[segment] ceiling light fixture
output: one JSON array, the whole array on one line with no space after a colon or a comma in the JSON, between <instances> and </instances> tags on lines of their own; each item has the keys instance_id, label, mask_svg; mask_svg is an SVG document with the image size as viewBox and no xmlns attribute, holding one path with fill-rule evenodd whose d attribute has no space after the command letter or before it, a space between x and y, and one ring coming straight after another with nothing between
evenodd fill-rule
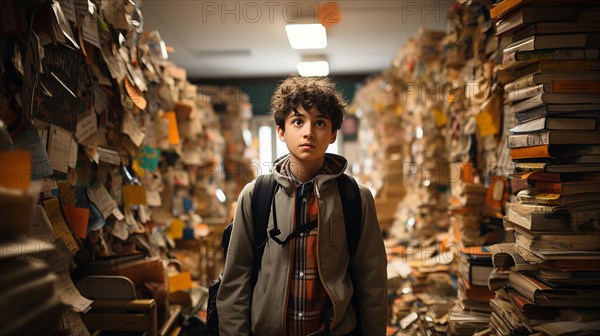
<instances>
[{"instance_id":1,"label":"ceiling light fixture","mask_svg":"<svg viewBox=\"0 0 600 336\"><path fill-rule=\"evenodd\" d=\"M327 45L326 29L321 23L312 23L310 24L289 24L285 26L286 33L290 44L293 49L318 49L325 48Z\"/></svg>"},{"instance_id":2,"label":"ceiling light fixture","mask_svg":"<svg viewBox=\"0 0 600 336\"><path fill-rule=\"evenodd\" d=\"M303 56L302 61L297 63L297 69L300 76L307 77L327 76L329 73L329 65L327 60L325 56L321 55L314 55L312 56Z\"/></svg>"}]
</instances>

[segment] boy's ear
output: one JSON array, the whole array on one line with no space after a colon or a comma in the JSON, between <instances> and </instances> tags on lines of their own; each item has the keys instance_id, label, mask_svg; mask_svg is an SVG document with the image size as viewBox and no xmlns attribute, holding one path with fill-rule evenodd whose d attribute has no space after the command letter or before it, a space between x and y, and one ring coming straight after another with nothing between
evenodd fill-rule
<instances>
[{"instance_id":1,"label":"boy's ear","mask_svg":"<svg viewBox=\"0 0 600 336\"><path fill-rule=\"evenodd\" d=\"M276 131L277 129L278 136L281 141L285 141L284 134L284 130L279 126L277 126Z\"/></svg>"},{"instance_id":2,"label":"boy's ear","mask_svg":"<svg viewBox=\"0 0 600 336\"><path fill-rule=\"evenodd\" d=\"M337 131L333 131L332 134L332 135L331 139L330 144L332 144L336 141L337 137Z\"/></svg>"}]
</instances>

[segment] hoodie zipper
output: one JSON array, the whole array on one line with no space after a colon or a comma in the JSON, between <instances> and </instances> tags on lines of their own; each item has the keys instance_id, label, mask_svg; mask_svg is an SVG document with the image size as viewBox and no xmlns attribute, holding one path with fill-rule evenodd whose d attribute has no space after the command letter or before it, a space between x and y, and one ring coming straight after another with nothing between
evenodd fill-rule
<instances>
[{"instance_id":1,"label":"hoodie zipper","mask_svg":"<svg viewBox=\"0 0 600 336\"><path fill-rule=\"evenodd\" d=\"M290 261L291 263L288 268L288 273L286 285L284 304L282 319L282 325L283 335L287 335L287 326L286 319L289 300L289 289L293 268L295 255L294 250L294 240L292 240L288 246L290 250ZM295 230L297 223L296 224L297 208L296 203L297 193L296 186L292 183L293 189L293 200L294 208L293 221L293 225L292 230Z\"/></svg>"}]
</instances>

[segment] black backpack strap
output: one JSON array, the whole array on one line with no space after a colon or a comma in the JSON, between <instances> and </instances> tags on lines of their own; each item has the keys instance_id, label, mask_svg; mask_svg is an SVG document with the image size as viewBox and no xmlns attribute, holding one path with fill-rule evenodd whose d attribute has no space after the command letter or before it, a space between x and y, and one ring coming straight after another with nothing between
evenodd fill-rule
<instances>
[{"instance_id":1,"label":"black backpack strap","mask_svg":"<svg viewBox=\"0 0 600 336\"><path fill-rule=\"evenodd\" d=\"M360 190L356 181L351 177L345 174L341 174L337 179L339 192L343 209L346 233L350 258L352 258L355 254L360 236L362 215L362 207L360 195Z\"/></svg>"},{"instance_id":2,"label":"black backpack strap","mask_svg":"<svg viewBox=\"0 0 600 336\"><path fill-rule=\"evenodd\" d=\"M350 260L354 257L360 237L362 220L362 205L359 186L356 181L351 177L345 174L341 174L337 179L339 192L343 208L345 227ZM348 335L361 335L360 305L355 291L350 301L356 315L356 324L355 329ZM353 284L356 284L355 275L350 265L348 271Z\"/></svg>"},{"instance_id":3,"label":"black backpack strap","mask_svg":"<svg viewBox=\"0 0 600 336\"><path fill-rule=\"evenodd\" d=\"M252 196L251 205L252 203L252 213L254 233L255 243L253 248L254 256L254 263L250 281L251 286L255 285L257 281L259 271L261 266L261 262L267 238L267 229L270 212L270 205L272 201L277 184L273 175L271 174L267 174L265 175L259 175L256 180Z\"/></svg>"}]
</instances>

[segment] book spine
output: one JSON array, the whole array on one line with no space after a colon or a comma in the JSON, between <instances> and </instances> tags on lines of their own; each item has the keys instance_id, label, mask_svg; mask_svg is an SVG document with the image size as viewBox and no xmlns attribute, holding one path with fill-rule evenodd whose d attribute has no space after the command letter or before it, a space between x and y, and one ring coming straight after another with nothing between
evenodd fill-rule
<instances>
[{"instance_id":1,"label":"book spine","mask_svg":"<svg viewBox=\"0 0 600 336\"><path fill-rule=\"evenodd\" d=\"M503 20L499 20L496 24L496 34L497 36L522 25L524 21L523 14L522 10L512 15L507 17Z\"/></svg>"},{"instance_id":2,"label":"book spine","mask_svg":"<svg viewBox=\"0 0 600 336\"><path fill-rule=\"evenodd\" d=\"M504 55L503 60L503 64L509 63L511 61L523 61L546 60L577 60L594 59L598 58L598 49L590 48L569 48L565 49L553 49L531 50L522 50Z\"/></svg>"},{"instance_id":3,"label":"book spine","mask_svg":"<svg viewBox=\"0 0 600 336\"><path fill-rule=\"evenodd\" d=\"M556 60L550 59L548 60L544 60L539 63L538 71L585 71L596 70L600 68L600 63L596 60L591 60L587 59L581 60Z\"/></svg>"},{"instance_id":4,"label":"book spine","mask_svg":"<svg viewBox=\"0 0 600 336\"><path fill-rule=\"evenodd\" d=\"M541 182L535 182L535 187L538 192L547 193L562 194L563 192L562 188L560 183L544 182L539 181Z\"/></svg>"},{"instance_id":5,"label":"book spine","mask_svg":"<svg viewBox=\"0 0 600 336\"><path fill-rule=\"evenodd\" d=\"M489 10L490 16L491 19L496 20L501 18L508 14L513 9L521 5L524 1L522 0L504 0Z\"/></svg>"},{"instance_id":6,"label":"book spine","mask_svg":"<svg viewBox=\"0 0 600 336\"><path fill-rule=\"evenodd\" d=\"M547 116L548 114L547 110L546 110L545 106L543 106L530 110L522 111L524 112L515 113L515 118L518 123L521 123L532 120Z\"/></svg>"},{"instance_id":7,"label":"book spine","mask_svg":"<svg viewBox=\"0 0 600 336\"><path fill-rule=\"evenodd\" d=\"M529 88L532 86L536 85L535 81L534 80L534 75L529 75L529 76L518 79L516 81L509 83L504 86L504 89L506 92Z\"/></svg>"},{"instance_id":8,"label":"book spine","mask_svg":"<svg viewBox=\"0 0 600 336\"><path fill-rule=\"evenodd\" d=\"M549 145L549 132L541 132L543 133L519 134L513 135L509 135L508 140L508 147L511 148L527 147L534 146Z\"/></svg>"},{"instance_id":9,"label":"book spine","mask_svg":"<svg viewBox=\"0 0 600 336\"><path fill-rule=\"evenodd\" d=\"M513 159L538 158L549 158L548 145L543 145L541 146L536 146L526 147L514 148L510 149L510 154Z\"/></svg>"},{"instance_id":10,"label":"book spine","mask_svg":"<svg viewBox=\"0 0 600 336\"><path fill-rule=\"evenodd\" d=\"M532 109L544 104L543 96L544 94L543 93L532 97L516 103L512 105L511 104L511 109L512 113L516 113L527 110Z\"/></svg>"},{"instance_id":11,"label":"book spine","mask_svg":"<svg viewBox=\"0 0 600 336\"><path fill-rule=\"evenodd\" d=\"M570 80L552 80L550 86L553 93L571 93L594 94L600 94L600 81L592 81Z\"/></svg>"},{"instance_id":12,"label":"book spine","mask_svg":"<svg viewBox=\"0 0 600 336\"><path fill-rule=\"evenodd\" d=\"M544 163L526 163L522 162L524 163L515 163L515 172L531 172L535 171L542 170L544 169L545 165Z\"/></svg>"},{"instance_id":13,"label":"book spine","mask_svg":"<svg viewBox=\"0 0 600 336\"><path fill-rule=\"evenodd\" d=\"M509 92L507 97L507 101L511 102L513 101L517 101L532 97L536 95L536 94L543 93L544 91L544 84L540 84L532 87L528 87L521 89Z\"/></svg>"}]
</instances>

